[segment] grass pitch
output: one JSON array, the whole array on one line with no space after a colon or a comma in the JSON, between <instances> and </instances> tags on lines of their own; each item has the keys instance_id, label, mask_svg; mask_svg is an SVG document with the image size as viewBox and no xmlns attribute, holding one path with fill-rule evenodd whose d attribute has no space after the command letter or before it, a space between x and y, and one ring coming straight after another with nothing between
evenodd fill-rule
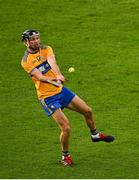
<instances>
[{"instance_id":1,"label":"grass pitch","mask_svg":"<svg viewBox=\"0 0 139 180\"><path fill-rule=\"evenodd\" d=\"M139 52L138 48L139 44L139 4L138 0L58 0L24 0L20 1L0 0L1 9L0 14L1 20L0 37L1 47L0 51L1 55L1 59L0 68L1 72L0 83L0 142L0 178L4 179L8 178L47 179L51 178L56 179L76 179L103 179L122 178L126 179L133 178L139 178L139 153L138 149L139 143L138 125L139 113ZM71 147L70 151L75 163L74 168L66 168L61 166L57 163L61 156L59 141L59 131L56 125L51 118L46 117L37 99L36 92L33 84L25 73L20 64L20 60L23 55L25 49L20 40L20 36L23 31L29 28L34 28L40 30L42 42L53 47L57 60L62 72L69 80L66 85L79 95L93 107L95 114L97 127L103 132L109 134L113 134L116 138L115 142L110 144L102 143L92 143L90 139L89 132L82 117L79 114L65 110L66 115L69 117L72 127L71 140ZM74 67L76 71L72 74L67 73L70 66Z\"/></svg>"}]
</instances>

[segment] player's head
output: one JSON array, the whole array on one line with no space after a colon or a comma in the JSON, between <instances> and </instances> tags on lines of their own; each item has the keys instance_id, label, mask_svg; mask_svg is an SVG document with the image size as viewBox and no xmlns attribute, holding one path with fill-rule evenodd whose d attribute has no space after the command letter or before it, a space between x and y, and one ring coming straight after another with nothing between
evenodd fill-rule
<instances>
[{"instance_id":1,"label":"player's head","mask_svg":"<svg viewBox=\"0 0 139 180\"><path fill-rule=\"evenodd\" d=\"M22 34L22 41L30 40L30 38L32 38L34 36L39 36L40 35L38 31L34 29L27 29L29 30L25 30Z\"/></svg>"},{"instance_id":2,"label":"player's head","mask_svg":"<svg viewBox=\"0 0 139 180\"><path fill-rule=\"evenodd\" d=\"M22 41L24 42L26 46L33 50L35 50L39 48L40 46L40 35L38 31L33 29L29 29L25 31L22 33Z\"/></svg>"}]
</instances>

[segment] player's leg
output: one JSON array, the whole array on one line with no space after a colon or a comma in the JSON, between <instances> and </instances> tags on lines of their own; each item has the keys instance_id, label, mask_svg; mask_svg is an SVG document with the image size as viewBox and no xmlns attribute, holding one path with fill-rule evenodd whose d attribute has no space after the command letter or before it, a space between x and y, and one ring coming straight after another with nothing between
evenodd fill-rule
<instances>
[{"instance_id":1,"label":"player's leg","mask_svg":"<svg viewBox=\"0 0 139 180\"><path fill-rule=\"evenodd\" d=\"M69 143L70 131L70 125L68 120L64 113L63 113L61 109L57 109L52 115L53 119L56 121L59 126L61 130L60 139L62 151L68 151L69 147Z\"/></svg>"},{"instance_id":2,"label":"player's leg","mask_svg":"<svg viewBox=\"0 0 139 180\"><path fill-rule=\"evenodd\" d=\"M93 114L92 110L80 97L76 95L68 105L67 108L71 109L72 110L76 111L84 115L86 122L91 132L91 137L94 142L101 141L110 142L114 140L114 137L112 136L106 135L102 133L99 132L96 128L96 127Z\"/></svg>"},{"instance_id":3,"label":"player's leg","mask_svg":"<svg viewBox=\"0 0 139 180\"><path fill-rule=\"evenodd\" d=\"M60 138L61 148L63 153L62 160L60 162L64 165L69 166L67 165L72 165L72 163L73 163L71 158L69 154L69 146L70 130L70 126L68 118L67 118L60 108L56 110L52 115L53 119L56 121L59 126L61 130Z\"/></svg>"},{"instance_id":4,"label":"player's leg","mask_svg":"<svg viewBox=\"0 0 139 180\"><path fill-rule=\"evenodd\" d=\"M80 97L76 95L72 100L67 107L68 108L72 110L76 111L84 115L86 122L89 128L92 130L96 129L96 127L93 114L91 107L88 106Z\"/></svg>"}]
</instances>

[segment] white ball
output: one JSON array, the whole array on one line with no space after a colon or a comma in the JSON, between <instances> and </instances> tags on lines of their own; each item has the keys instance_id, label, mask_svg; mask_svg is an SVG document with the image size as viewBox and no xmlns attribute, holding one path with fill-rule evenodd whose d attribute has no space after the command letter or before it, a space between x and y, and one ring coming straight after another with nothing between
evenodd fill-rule
<instances>
[{"instance_id":1,"label":"white ball","mask_svg":"<svg viewBox=\"0 0 139 180\"><path fill-rule=\"evenodd\" d=\"M69 73L72 73L76 70L72 67L70 67L68 70Z\"/></svg>"}]
</instances>

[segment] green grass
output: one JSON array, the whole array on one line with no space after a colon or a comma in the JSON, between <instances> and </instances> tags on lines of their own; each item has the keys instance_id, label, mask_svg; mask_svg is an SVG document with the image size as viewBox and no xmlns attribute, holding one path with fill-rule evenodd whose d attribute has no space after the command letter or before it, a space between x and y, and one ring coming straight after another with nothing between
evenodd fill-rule
<instances>
[{"instance_id":1,"label":"green grass","mask_svg":"<svg viewBox=\"0 0 139 180\"><path fill-rule=\"evenodd\" d=\"M127 179L132 178L134 179L139 178L139 153L138 149L139 143L138 125L139 113L139 52L138 48L139 44L139 4L138 0L51 0L24 0L20 1L14 0L0 0L0 18L1 26L0 30L1 58L0 68L1 72L0 81L0 164L0 178L4 179L8 178L23 179L23 178L46 179L50 178L57 179L99 179L120 178ZM56 125L51 118L47 118L37 99L34 85L25 73L20 64L25 48L20 40L22 31L29 28L33 28L38 29L41 33L42 42L53 47L57 60L62 72L68 78L67 86L83 98L93 109L95 113L97 127L102 131L115 136L117 140L111 144L99 143L91 143L89 133L87 127L79 114L65 110L66 115L69 117L72 127L70 151L76 165L72 168L66 168L58 165L58 161L61 156L61 152L59 142L59 131ZM68 74L67 70L71 66L75 67L76 71L72 74Z\"/></svg>"}]
</instances>

